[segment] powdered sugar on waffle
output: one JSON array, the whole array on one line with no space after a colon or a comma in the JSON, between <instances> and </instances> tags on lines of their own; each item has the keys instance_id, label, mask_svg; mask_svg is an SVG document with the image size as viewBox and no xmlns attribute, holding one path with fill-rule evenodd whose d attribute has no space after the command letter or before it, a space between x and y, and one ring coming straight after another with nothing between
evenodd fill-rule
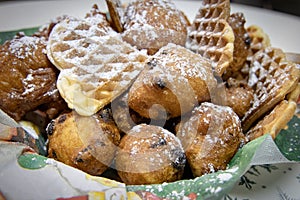
<instances>
[{"instance_id":1,"label":"powdered sugar on waffle","mask_svg":"<svg viewBox=\"0 0 300 200\"><path fill-rule=\"evenodd\" d=\"M268 47L256 53L252 59L252 62L250 67L248 84L254 89L254 98L252 106L246 113L242 120L243 124L243 128L245 131L249 129L254 122L271 110L281 101L284 100L285 96L295 88L299 81L300 75L300 70L295 63L288 62L283 51L279 49L271 47Z\"/></svg>"},{"instance_id":2,"label":"powdered sugar on waffle","mask_svg":"<svg viewBox=\"0 0 300 200\"><path fill-rule=\"evenodd\" d=\"M57 24L53 29L49 37L49 42L47 46L47 54L51 62L61 71L57 82L57 86L62 96L68 104L71 109L75 109L79 114L87 116L95 113L100 109L109 103L128 88L131 83L142 69L144 60L146 59L146 53L138 50L122 40L121 36L110 27L104 16L100 14L83 19L68 18Z\"/></svg>"},{"instance_id":3,"label":"powdered sugar on waffle","mask_svg":"<svg viewBox=\"0 0 300 200\"><path fill-rule=\"evenodd\" d=\"M207 58L211 59L213 62L213 68L220 77L226 69L233 60L234 40L234 33L227 21L230 15L230 0L219 0L217 1L203 1L202 7L200 8L188 33L188 38L186 43L186 47L191 50L198 53Z\"/></svg>"},{"instance_id":4,"label":"powdered sugar on waffle","mask_svg":"<svg viewBox=\"0 0 300 200\"><path fill-rule=\"evenodd\" d=\"M107 23L102 15L97 15L97 16L84 19L85 20L80 19L68 18L57 24L53 29L49 37L49 42L47 46L47 54L52 63L59 69L69 68L80 65L87 60L89 60L91 55L99 51L99 45L109 37L114 36L118 34L112 30ZM105 57L101 58L105 60Z\"/></svg>"}]
</instances>

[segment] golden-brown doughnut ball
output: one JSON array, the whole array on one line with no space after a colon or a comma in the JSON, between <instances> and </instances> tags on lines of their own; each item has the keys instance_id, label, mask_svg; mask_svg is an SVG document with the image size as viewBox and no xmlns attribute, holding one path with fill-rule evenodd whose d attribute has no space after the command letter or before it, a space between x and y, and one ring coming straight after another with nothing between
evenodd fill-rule
<instances>
[{"instance_id":1,"label":"golden-brown doughnut ball","mask_svg":"<svg viewBox=\"0 0 300 200\"><path fill-rule=\"evenodd\" d=\"M138 124L145 123L149 124L150 120L150 119L142 117L137 113L128 107L128 90L122 94L118 97L112 101L111 106L112 110L112 114L115 122L121 132L126 134L129 131L136 125Z\"/></svg>"},{"instance_id":2,"label":"golden-brown doughnut ball","mask_svg":"<svg viewBox=\"0 0 300 200\"><path fill-rule=\"evenodd\" d=\"M176 8L174 3L168 0L138 0L130 3L126 8L124 16L125 20L124 27L124 31L122 34L123 39L127 42L139 49L147 49L149 54L151 55L158 51L162 47L170 43L174 43L179 45L184 46L186 41L187 35L187 26L190 24L183 12L180 11Z\"/></svg>"},{"instance_id":3,"label":"golden-brown doughnut ball","mask_svg":"<svg viewBox=\"0 0 300 200\"><path fill-rule=\"evenodd\" d=\"M108 116L106 112L101 112L100 114L87 117L78 115L75 111L69 113L63 114L54 120L49 125L47 130L49 139L49 146L48 153L49 157L53 158L66 164L77 168L92 175L100 175L110 166L113 160L117 146L120 140L120 135L118 129L114 123Z\"/></svg>"},{"instance_id":4,"label":"golden-brown doughnut ball","mask_svg":"<svg viewBox=\"0 0 300 200\"><path fill-rule=\"evenodd\" d=\"M46 43L46 39L33 36L26 36L22 34L19 34L11 40L7 41L2 45L0 45L0 108L11 117L17 121L21 120L24 115L28 112L37 109L38 106L62 100L56 87L56 82L57 70L49 61L45 53Z\"/></svg>"},{"instance_id":5,"label":"golden-brown doughnut ball","mask_svg":"<svg viewBox=\"0 0 300 200\"><path fill-rule=\"evenodd\" d=\"M121 132L126 134L129 131L136 125L144 123L163 127L173 133L175 133L174 129L175 129L176 124L179 122L181 117L173 118L172 118L168 120L161 119L163 120L155 120L143 117L133 110L129 108L128 103L128 93L126 92L114 100L112 101L111 106L113 117L116 124Z\"/></svg>"},{"instance_id":6,"label":"golden-brown doughnut ball","mask_svg":"<svg viewBox=\"0 0 300 200\"><path fill-rule=\"evenodd\" d=\"M185 48L174 44L169 44L162 48L154 55L149 58L144 69L135 81L129 91L129 96L128 103L129 107L144 117L154 119L168 119L180 116L190 111L200 102L209 101L217 83L212 71L211 62L198 54L196 54Z\"/></svg>"},{"instance_id":7,"label":"golden-brown doughnut ball","mask_svg":"<svg viewBox=\"0 0 300 200\"><path fill-rule=\"evenodd\" d=\"M245 114L250 108L251 107L254 96L254 92L253 89L248 86L240 86L238 87L231 87L224 89L226 90L227 100L227 106L231 107L240 118L241 120Z\"/></svg>"},{"instance_id":8,"label":"golden-brown doughnut ball","mask_svg":"<svg viewBox=\"0 0 300 200\"><path fill-rule=\"evenodd\" d=\"M121 140L116 156L116 168L120 177L124 183L132 185L143 184L151 184L176 181L181 179L182 177L186 161L186 158L179 139L173 134L166 130L158 126L141 124L132 128Z\"/></svg>"},{"instance_id":9,"label":"golden-brown doughnut ball","mask_svg":"<svg viewBox=\"0 0 300 200\"><path fill-rule=\"evenodd\" d=\"M206 102L195 108L190 118L186 121L181 123L178 131L177 136L181 141L185 151L189 165L190 165L192 172L195 177L225 169L228 163L244 141L244 136L242 132L240 119L238 117L230 107L216 105Z\"/></svg>"}]
</instances>

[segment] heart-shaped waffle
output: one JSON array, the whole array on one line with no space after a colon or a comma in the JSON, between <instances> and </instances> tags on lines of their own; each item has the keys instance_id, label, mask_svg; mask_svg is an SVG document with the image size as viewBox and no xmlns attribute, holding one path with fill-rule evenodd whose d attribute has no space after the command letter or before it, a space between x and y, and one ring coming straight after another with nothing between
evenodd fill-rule
<instances>
[{"instance_id":1,"label":"heart-shaped waffle","mask_svg":"<svg viewBox=\"0 0 300 200\"><path fill-rule=\"evenodd\" d=\"M268 112L274 108L278 103L285 99L286 95L295 89L299 81L300 74L300 70L297 64L287 61L284 52L280 49L269 47L256 53L253 58L251 64L249 74L249 79L248 83L254 90L254 101L251 108L247 111L242 121L244 131L247 131L253 124L255 122L264 116Z\"/></svg>"},{"instance_id":2,"label":"heart-shaped waffle","mask_svg":"<svg viewBox=\"0 0 300 200\"><path fill-rule=\"evenodd\" d=\"M81 115L88 116L94 114L121 94L127 89L142 70L143 68L143 63L145 56L136 51L129 54L125 54L115 61L111 63L90 65L82 65L78 67L62 70L59 75L57 82L57 86L62 96L68 104L69 108L74 109ZM111 37L108 41L111 45L117 46L121 41ZM130 48L129 45L124 47Z\"/></svg>"},{"instance_id":3,"label":"heart-shaped waffle","mask_svg":"<svg viewBox=\"0 0 300 200\"><path fill-rule=\"evenodd\" d=\"M143 68L143 63L146 58L146 52L142 52L138 50L122 40L120 35L113 31L102 14L93 13L84 19L66 19L57 24L53 29L49 37L49 42L47 46L47 54L49 58L57 68L61 70L57 83L57 86L61 95L68 104L69 108L74 109L80 114L87 116L95 113L127 89L131 83Z\"/></svg>"},{"instance_id":4,"label":"heart-shaped waffle","mask_svg":"<svg viewBox=\"0 0 300 200\"><path fill-rule=\"evenodd\" d=\"M78 66L79 65L84 65L92 59L94 64L99 63L103 63L108 62L111 57L103 56L100 51L109 52L114 52L108 48L99 48L105 39L103 36L111 35L116 34L109 25L104 16L100 14L97 15L93 16L83 19L67 18L63 20L54 27L50 34L47 47L47 55L51 62L59 69L65 69Z\"/></svg>"},{"instance_id":5,"label":"heart-shaped waffle","mask_svg":"<svg viewBox=\"0 0 300 200\"><path fill-rule=\"evenodd\" d=\"M191 50L198 53L207 58L211 59L213 62L213 68L217 75L221 76L232 61L233 60L234 40L234 33L231 27L228 23L227 20L230 15L230 0L220 0L214 1L204 0L203 3L196 16L191 27L189 28L188 37L186 44L186 47Z\"/></svg>"}]
</instances>

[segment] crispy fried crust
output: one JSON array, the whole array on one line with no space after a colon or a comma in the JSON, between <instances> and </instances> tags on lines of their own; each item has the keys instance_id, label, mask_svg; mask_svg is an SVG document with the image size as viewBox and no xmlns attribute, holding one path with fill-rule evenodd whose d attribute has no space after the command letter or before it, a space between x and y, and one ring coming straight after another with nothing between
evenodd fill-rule
<instances>
[{"instance_id":1,"label":"crispy fried crust","mask_svg":"<svg viewBox=\"0 0 300 200\"><path fill-rule=\"evenodd\" d=\"M240 86L236 87L232 87L226 88L227 100L227 105L232 108L235 112L240 118L241 119L250 108L253 100L253 92L252 88L245 86Z\"/></svg>"},{"instance_id":2,"label":"crispy fried crust","mask_svg":"<svg viewBox=\"0 0 300 200\"><path fill-rule=\"evenodd\" d=\"M59 100L60 96L56 87L56 82L57 70L49 61L44 52L46 44L44 39L38 37L21 35L13 39L0 46L0 108L17 121L21 119L27 112L35 109L40 105Z\"/></svg>"},{"instance_id":3,"label":"crispy fried crust","mask_svg":"<svg viewBox=\"0 0 300 200\"><path fill-rule=\"evenodd\" d=\"M209 101L216 87L216 81L213 75L210 61L178 45L170 44L160 49L154 56L149 58L144 71L139 76L130 89L129 92L128 106L138 113L143 117L156 119L167 118L167 119L180 116L192 110L194 106L200 102Z\"/></svg>"},{"instance_id":4,"label":"crispy fried crust","mask_svg":"<svg viewBox=\"0 0 300 200\"><path fill-rule=\"evenodd\" d=\"M280 130L284 129L287 123L291 120L294 115L297 106L295 102L291 101L283 100L275 106L275 108L261 120L245 134L248 141L254 140L255 139L265 134L270 134L274 140Z\"/></svg>"},{"instance_id":5,"label":"crispy fried crust","mask_svg":"<svg viewBox=\"0 0 300 200\"><path fill-rule=\"evenodd\" d=\"M187 33L187 26L189 23L185 15L175 7L174 3L168 0L166 1L154 0L150 1L146 0L137 0L139 1L134 1L127 6L124 16L125 22L124 27L124 31L122 34L123 39L127 42L139 49L147 49L148 54L152 55L156 53L160 48L170 43L178 44L179 45L184 46L186 41Z\"/></svg>"},{"instance_id":6,"label":"crispy fried crust","mask_svg":"<svg viewBox=\"0 0 300 200\"><path fill-rule=\"evenodd\" d=\"M244 16L243 13L232 13L228 19L228 22L232 28L234 32L235 39L234 42L234 46L233 59L231 63L230 64L229 69L226 70L229 71L235 72L241 69L246 61L247 58L250 45L250 38L244 26L246 21Z\"/></svg>"},{"instance_id":7,"label":"crispy fried crust","mask_svg":"<svg viewBox=\"0 0 300 200\"><path fill-rule=\"evenodd\" d=\"M113 121L104 118L97 115L86 117L81 116L74 112L69 112L71 113L62 114L49 125L47 130L49 139L49 146L48 151L49 157L53 158L66 164L82 170L92 175L101 175L111 164L115 154L116 148L120 139L119 131Z\"/></svg>"},{"instance_id":8,"label":"crispy fried crust","mask_svg":"<svg viewBox=\"0 0 300 200\"><path fill-rule=\"evenodd\" d=\"M185 150L188 162L194 176L200 176L207 173L211 173L221 169L225 169L228 163L244 141L244 136L242 132L240 120L231 108L224 106L220 106L205 102L201 104L201 105L193 110L192 116L181 124L179 130L176 135L180 139Z\"/></svg>"},{"instance_id":9,"label":"crispy fried crust","mask_svg":"<svg viewBox=\"0 0 300 200\"><path fill-rule=\"evenodd\" d=\"M143 184L150 184L168 182L179 180L182 176L186 161L186 158L180 142L172 133L158 126L141 124L132 128L122 139L116 155L116 168L123 182L130 185Z\"/></svg>"}]
</instances>

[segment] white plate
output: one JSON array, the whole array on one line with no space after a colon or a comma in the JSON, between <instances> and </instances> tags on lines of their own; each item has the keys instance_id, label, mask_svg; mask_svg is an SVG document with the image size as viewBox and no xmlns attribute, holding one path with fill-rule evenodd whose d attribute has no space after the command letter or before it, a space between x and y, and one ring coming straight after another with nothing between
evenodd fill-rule
<instances>
[{"instance_id":1,"label":"white plate","mask_svg":"<svg viewBox=\"0 0 300 200\"><path fill-rule=\"evenodd\" d=\"M14 1L0 2L0 31L7 31L38 26L42 25L63 14L82 17L89 11L93 4L97 3L101 10L107 11L105 0L90 0L86 1L80 0L64 0L54 1ZM246 173L245 176L248 184L248 188L243 185L237 184L233 191L224 199L299 199L300 195L300 164L281 164L271 166L271 173L267 169L269 168L256 167L257 171L253 170L254 174ZM300 41L299 37L300 29L300 17L252 7L232 4L232 12L243 12L247 21L246 26L255 24L263 28L266 33L270 36L272 46L280 48L287 52L296 52L300 53ZM190 20L192 21L201 3L200 1L188 1L175 1L177 7L184 11Z\"/></svg>"}]
</instances>

